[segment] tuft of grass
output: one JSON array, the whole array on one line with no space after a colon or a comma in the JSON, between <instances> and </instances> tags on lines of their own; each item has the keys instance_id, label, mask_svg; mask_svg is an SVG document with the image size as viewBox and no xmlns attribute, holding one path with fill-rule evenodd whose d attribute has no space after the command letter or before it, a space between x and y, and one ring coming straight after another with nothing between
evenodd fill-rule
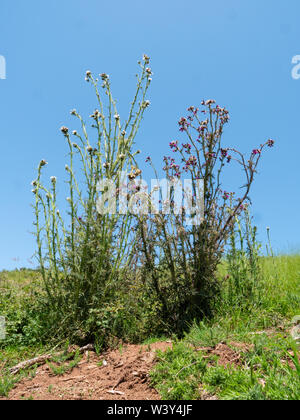
<instances>
[{"instance_id":1,"label":"tuft of grass","mask_svg":"<svg viewBox=\"0 0 300 420\"><path fill-rule=\"evenodd\" d=\"M255 345L253 349L242 352L242 366L235 365L223 367L217 364L218 357L204 356L203 352L195 351L190 343L200 346L214 345L215 341L208 339L208 335L199 333L197 344L195 340L195 334L190 341L189 335L182 341L166 352L158 354L158 362L151 374L152 385L157 389L163 399L170 400L204 399L208 396L213 396L218 399L227 400L300 400L300 367L296 349L291 353L291 349L294 345L289 337L284 337L283 334L276 333L271 336L265 335L249 335L248 341Z\"/></svg>"},{"instance_id":2,"label":"tuft of grass","mask_svg":"<svg viewBox=\"0 0 300 420\"><path fill-rule=\"evenodd\" d=\"M260 257L261 275L260 279L261 301L249 310L245 307L241 308L236 306L230 307L220 302L214 318L193 323L185 337L170 350L158 356L158 362L151 374L152 384L160 393L163 399L171 400L200 399L210 396L224 400L300 400L300 375L299 348L290 333L292 317L299 315L300 301L300 256L294 256ZM217 358L207 357L203 358L203 352L195 352L195 348L216 346L219 342L225 342L228 346L232 342L239 342L244 344L247 349L241 353L241 365L224 367L217 364ZM220 268L220 276L226 274L226 265L224 262Z\"/></svg>"}]
</instances>

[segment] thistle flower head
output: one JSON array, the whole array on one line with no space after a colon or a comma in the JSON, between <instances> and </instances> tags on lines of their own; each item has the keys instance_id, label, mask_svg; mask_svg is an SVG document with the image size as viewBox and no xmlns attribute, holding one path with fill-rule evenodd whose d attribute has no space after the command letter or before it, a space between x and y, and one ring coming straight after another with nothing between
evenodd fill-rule
<instances>
[{"instance_id":1,"label":"thistle flower head","mask_svg":"<svg viewBox=\"0 0 300 420\"><path fill-rule=\"evenodd\" d=\"M50 180L54 185L56 183L57 179L55 176L51 176L50 179Z\"/></svg>"},{"instance_id":2,"label":"thistle flower head","mask_svg":"<svg viewBox=\"0 0 300 420\"><path fill-rule=\"evenodd\" d=\"M146 64L148 64L150 60L150 57L145 54L143 56L143 62L144 60Z\"/></svg>"},{"instance_id":3,"label":"thistle flower head","mask_svg":"<svg viewBox=\"0 0 300 420\"><path fill-rule=\"evenodd\" d=\"M44 159L43 158L40 162L40 167L42 167L48 164L48 162Z\"/></svg>"},{"instance_id":4,"label":"thistle flower head","mask_svg":"<svg viewBox=\"0 0 300 420\"><path fill-rule=\"evenodd\" d=\"M61 130L62 133L66 136L68 134L69 130L67 127L63 126L62 126L60 130Z\"/></svg>"},{"instance_id":5,"label":"thistle flower head","mask_svg":"<svg viewBox=\"0 0 300 420\"><path fill-rule=\"evenodd\" d=\"M97 108L94 112L95 119L96 118L100 118L101 116L101 114Z\"/></svg>"},{"instance_id":6,"label":"thistle flower head","mask_svg":"<svg viewBox=\"0 0 300 420\"><path fill-rule=\"evenodd\" d=\"M206 103L203 103L207 106L217 103L216 102L214 99L210 99L204 102Z\"/></svg>"}]
</instances>

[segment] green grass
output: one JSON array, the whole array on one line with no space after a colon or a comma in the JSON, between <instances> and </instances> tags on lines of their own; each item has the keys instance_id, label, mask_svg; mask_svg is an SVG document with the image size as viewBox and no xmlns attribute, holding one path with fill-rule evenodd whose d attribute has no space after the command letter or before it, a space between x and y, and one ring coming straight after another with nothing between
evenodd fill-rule
<instances>
[{"instance_id":1,"label":"green grass","mask_svg":"<svg viewBox=\"0 0 300 420\"><path fill-rule=\"evenodd\" d=\"M21 372L16 375L9 375L9 368L17 364L22 361L36 357L38 355L46 353L50 349L42 345L33 333L35 328L33 321L28 319L28 313L25 306L34 302L35 291L39 284L40 278L39 273L34 270L23 269L12 271L4 271L0 272L0 315L6 317L6 326L7 332L5 341L0 341L0 396L7 396L9 392L17 382L25 376L34 375L34 366L25 372Z\"/></svg>"},{"instance_id":2,"label":"green grass","mask_svg":"<svg viewBox=\"0 0 300 420\"><path fill-rule=\"evenodd\" d=\"M151 375L152 383L159 391L163 399L177 400L188 399L200 399L209 396L225 400L300 400L300 367L297 352L299 356L299 345L292 340L290 333L291 321L294 316L300 314L300 256L281 256L274 258L262 258L261 291L260 300L256 302L247 310L236 307L230 307L220 302L216 317L212 320L194 324L184 339L175 344L174 348L164 353L159 353L159 361ZM241 352L241 364L226 367L218 365L216 356L209 356L204 352L195 351L194 348L214 346L222 342L230 346L232 341L248 344L249 350ZM224 265L221 269L222 276L225 270Z\"/></svg>"}]
</instances>

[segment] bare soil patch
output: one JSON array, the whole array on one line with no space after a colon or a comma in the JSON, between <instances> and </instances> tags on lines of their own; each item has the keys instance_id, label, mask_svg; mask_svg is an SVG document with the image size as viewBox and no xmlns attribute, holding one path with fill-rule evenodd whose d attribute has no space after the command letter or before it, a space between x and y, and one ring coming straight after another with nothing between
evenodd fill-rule
<instances>
[{"instance_id":1,"label":"bare soil patch","mask_svg":"<svg viewBox=\"0 0 300 420\"><path fill-rule=\"evenodd\" d=\"M148 345L126 345L118 349L112 350L99 356L93 352L86 352L82 359L72 371L59 376L53 374L50 367L46 364L37 368L35 377L22 379L9 394L9 400L31 399L40 400L159 400L160 397L156 390L150 387L149 373L155 362L156 350L164 351L172 347L172 342L159 342Z\"/></svg>"}]
</instances>

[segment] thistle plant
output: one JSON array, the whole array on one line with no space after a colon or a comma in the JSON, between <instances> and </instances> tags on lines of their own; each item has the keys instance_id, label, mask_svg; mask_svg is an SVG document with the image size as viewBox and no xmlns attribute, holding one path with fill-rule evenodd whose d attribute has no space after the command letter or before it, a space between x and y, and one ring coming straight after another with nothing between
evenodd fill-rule
<instances>
[{"instance_id":1,"label":"thistle plant","mask_svg":"<svg viewBox=\"0 0 300 420\"><path fill-rule=\"evenodd\" d=\"M216 269L221 260L228 239L236 219L245 208L263 150L274 145L274 141L270 139L258 148L253 150L248 158L235 148L225 148L222 141L224 126L229 122L229 111L217 105L214 100L202 101L203 110L193 107L188 108L188 116L179 120L179 129L187 138L187 142L181 143L177 139L171 142L170 146L173 156L164 156L164 169L166 178L175 185L186 177L192 180L192 201L198 197L197 180L203 180L203 218L201 223L192 223L191 227L187 221L194 215L189 215L186 206L176 210L174 196L171 192L168 203L162 201L162 205L168 204L170 209L169 215L161 211L153 215L144 216L139 219L139 229L140 237L137 250L141 257L145 282L149 288L149 293L154 293L161 302L161 316L173 328L181 329L189 320L210 314L219 289L219 284L216 278ZM240 166L244 175L242 196L236 197L236 193L226 191L222 185L224 168L234 163ZM151 157L146 160L151 163Z\"/></svg>"},{"instance_id":2,"label":"thistle plant","mask_svg":"<svg viewBox=\"0 0 300 420\"><path fill-rule=\"evenodd\" d=\"M98 107L91 115L91 128L87 125L78 111L74 109L70 112L78 120L80 129L71 131L65 125L61 130L68 148L69 162L65 167L69 192L67 199L68 212L65 218L59 208L57 194L57 177L50 178L50 187L46 187L43 181L43 170L47 163L44 159L39 164L37 177L33 184L36 235L37 243L37 255L44 285L46 305L52 318L57 319L55 331L57 335L72 330L73 336L83 339L92 334L90 315L95 308L102 308L113 299L131 261L132 222L132 216L127 212L111 212L106 209L108 189L109 185L114 185L118 189L124 181L122 174L132 171L136 176L141 173L136 162L137 152L133 151L134 141L138 131L145 111L149 104L146 95L152 79L148 56L144 55L143 61L139 62L140 72L137 76L137 85L127 120L122 121L112 94L109 75L103 73L97 78L88 70L85 79L92 86L97 98ZM102 198L102 206L100 210L98 197ZM89 331L84 330L88 320ZM118 196L115 203L120 204ZM95 320L98 325L101 320Z\"/></svg>"}]
</instances>

